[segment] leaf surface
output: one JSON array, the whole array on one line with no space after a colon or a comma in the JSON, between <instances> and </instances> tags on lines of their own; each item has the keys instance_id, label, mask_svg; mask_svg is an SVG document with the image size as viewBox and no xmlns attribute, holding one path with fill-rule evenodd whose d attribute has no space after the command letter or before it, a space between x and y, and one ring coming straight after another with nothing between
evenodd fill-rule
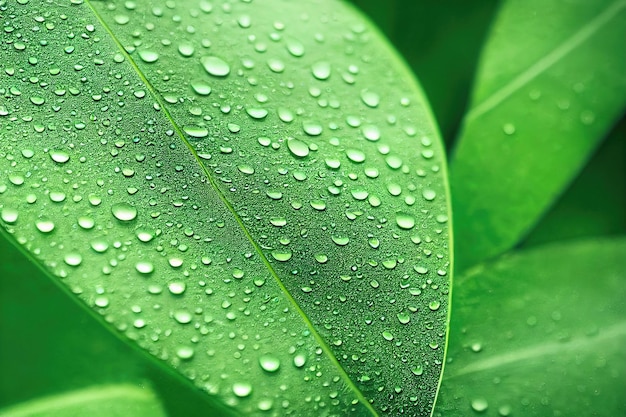
<instances>
[{"instance_id":1,"label":"leaf surface","mask_svg":"<svg viewBox=\"0 0 626 417\"><path fill-rule=\"evenodd\" d=\"M510 249L521 239L576 175L602 138L620 116L626 103L626 51L623 47L623 40L626 36L626 2L622 0L570 2L536 0L532 1L508 1L503 4L483 53L474 89L471 107L465 118L463 129L451 163L451 185L455 217L458 256L456 262L458 271Z\"/></svg>"},{"instance_id":2,"label":"leaf surface","mask_svg":"<svg viewBox=\"0 0 626 417\"><path fill-rule=\"evenodd\" d=\"M69 417L89 415L95 417L123 417L127 416L140 417L165 417L166 415L153 392L147 389L129 385L118 384L120 385L108 385L96 386L33 400L0 410L0 417Z\"/></svg>"},{"instance_id":3,"label":"leaf surface","mask_svg":"<svg viewBox=\"0 0 626 417\"><path fill-rule=\"evenodd\" d=\"M445 373L435 413L442 416L465 416L477 414L488 416L509 416L584 415L613 416L626 414L626 362L624 347L626 340L626 294L625 279L626 239L619 238L550 245L514 254L480 268L474 268L455 280L454 307Z\"/></svg>"},{"instance_id":4,"label":"leaf surface","mask_svg":"<svg viewBox=\"0 0 626 417\"><path fill-rule=\"evenodd\" d=\"M4 92L0 200L3 230L116 329L196 383L216 401L243 415L376 415L382 412L430 415L438 384L445 343L450 259L444 152L421 91L404 66L366 21L338 1L319 1L304 5L278 0L261 4L183 1L156 5L146 2L76 2L40 10L36 4L10 4L11 29L1 51L4 68L0 81Z\"/></svg>"}]
</instances>

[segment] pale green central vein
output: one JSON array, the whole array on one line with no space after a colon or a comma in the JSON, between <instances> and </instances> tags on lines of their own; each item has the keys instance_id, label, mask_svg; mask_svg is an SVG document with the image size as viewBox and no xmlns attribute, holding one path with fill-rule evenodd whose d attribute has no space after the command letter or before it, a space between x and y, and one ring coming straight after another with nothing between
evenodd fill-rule
<instances>
[{"instance_id":1,"label":"pale green central vein","mask_svg":"<svg viewBox=\"0 0 626 417\"><path fill-rule=\"evenodd\" d=\"M150 392L129 384L122 385L111 385L97 386L52 396L42 398L13 406L0 411L0 417L26 417L39 414L52 415L52 410L62 410L79 406L86 403L103 402L110 403L124 399L137 402L139 401L154 404L154 398Z\"/></svg>"},{"instance_id":2,"label":"pale green central vein","mask_svg":"<svg viewBox=\"0 0 626 417\"><path fill-rule=\"evenodd\" d=\"M125 57L158 104L163 113L172 125L177 134L190 151L203 171L210 184L222 202L230 212L272 276L287 299L309 328L315 339L325 353L338 370L347 386L354 392L357 398L371 413L373 417L379 417L377 412L354 383L337 359L326 342L318 332L311 321L285 286L265 255L246 227L243 221L221 190L216 181L208 170L195 150L169 112L161 96L147 79L134 60L127 52L108 25L92 5L90 0L86 0L86 3Z\"/></svg>"},{"instance_id":3,"label":"pale green central vein","mask_svg":"<svg viewBox=\"0 0 626 417\"><path fill-rule=\"evenodd\" d=\"M614 339L626 336L626 321L612 326L605 329L597 337L577 338L565 343L557 342L553 342L530 346L525 348L512 351L479 361L474 362L445 377L444 379L450 379L464 375L493 369L522 361L526 361L552 355L561 354L565 351L579 351L604 345L607 340Z\"/></svg>"},{"instance_id":4,"label":"pale green central vein","mask_svg":"<svg viewBox=\"0 0 626 417\"><path fill-rule=\"evenodd\" d=\"M548 69L593 35L606 24L622 10L626 7L626 0L618 0L610 5L601 13L553 50L507 84L469 111L466 117L466 121L470 121L491 110L542 73Z\"/></svg>"}]
</instances>

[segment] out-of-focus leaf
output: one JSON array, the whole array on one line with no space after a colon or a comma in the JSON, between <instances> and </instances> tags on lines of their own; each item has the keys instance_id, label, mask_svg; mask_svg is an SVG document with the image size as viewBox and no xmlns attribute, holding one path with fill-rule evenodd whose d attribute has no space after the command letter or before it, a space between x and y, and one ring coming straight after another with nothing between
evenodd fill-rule
<instances>
[{"instance_id":1,"label":"out-of-focus leaf","mask_svg":"<svg viewBox=\"0 0 626 417\"><path fill-rule=\"evenodd\" d=\"M347 413L425 415L431 412L443 361L448 308L449 265L448 209L444 153L429 110L416 81L374 29L341 1L326 0L314 2L212 2L185 0L158 5L148 1L106 2L75 0L69 4L7 3L3 12L10 27L1 46L2 130L0 134L0 206L3 231L109 324L207 392L212 400L244 415L342 415Z\"/></svg>"},{"instance_id":2,"label":"out-of-focus leaf","mask_svg":"<svg viewBox=\"0 0 626 417\"><path fill-rule=\"evenodd\" d=\"M620 117L626 103L626 0L563 2L559 0L505 1L498 16L482 56L474 89L471 108L465 118L463 130L451 163L451 185L455 218L456 262L459 271L480 261L494 256L515 245L577 174L605 134Z\"/></svg>"},{"instance_id":3,"label":"out-of-focus leaf","mask_svg":"<svg viewBox=\"0 0 626 417\"><path fill-rule=\"evenodd\" d=\"M626 238L582 241L574 243L545 246L504 257L496 262L472 269L455 281L454 302L447 363L435 415L452 417L478 414L488 416L626 416L626 357L624 353L626 336Z\"/></svg>"},{"instance_id":4,"label":"out-of-focus leaf","mask_svg":"<svg viewBox=\"0 0 626 417\"><path fill-rule=\"evenodd\" d=\"M499 1L495 0L472 1L458 0L426 1L404 0L385 1L375 0L351 0L358 6L381 28L407 61L421 82L439 124L444 139L449 146L455 138L465 109L479 53Z\"/></svg>"},{"instance_id":5,"label":"out-of-focus leaf","mask_svg":"<svg viewBox=\"0 0 626 417\"><path fill-rule=\"evenodd\" d=\"M529 247L543 243L575 238L626 234L626 117L615 128L574 182L524 240L523 247Z\"/></svg>"},{"instance_id":6,"label":"out-of-focus leaf","mask_svg":"<svg viewBox=\"0 0 626 417\"><path fill-rule=\"evenodd\" d=\"M102 385L42 398L36 399L0 410L0 417L74 417L78 416L101 417L166 417L165 413L153 392L146 388L139 388L133 385Z\"/></svg>"}]
</instances>

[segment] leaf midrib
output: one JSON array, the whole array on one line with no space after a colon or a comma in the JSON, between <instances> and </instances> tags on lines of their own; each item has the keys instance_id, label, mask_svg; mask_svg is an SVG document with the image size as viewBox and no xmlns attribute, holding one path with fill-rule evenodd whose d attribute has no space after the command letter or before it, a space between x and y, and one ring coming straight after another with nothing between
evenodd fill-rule
<instances>
[{"instance_id":1,"label":"leaf midrib","mask_svg":"<svg viewBox=\"0 0 626 417\"><path fill-rule=\"evenodd\" d=\"M167 109L165 102L123 46L109 26L102 17L92 5L90 0L85 0L86 4L120 51L127 60L140 79L144 83L151 95L158 104L160 109L169 121L177 135L189 150L200 167L214 191L231 214L254 249L274 279L288 301L301 317L320 347L337 369L345 383L354 393L359 401L369 410L373 417L379 417L378 413L360 390L354 383L333 353L329 346L317 330L311 321L282 282L280 278L263 252L246 227L241 218L218 186L217 182L202 162L197 152L186 138L183 132Z\"/></svg>"},{"instance_id":2,"label":"leaf midrib","mask_svg":"<svg viewBox=\"0 0 626 417\"><path fill-rule=\"evenodd\" d=\"M508 83L493 93L479 104L469 110L465 118L466 122L473 120L493 109L498 105L567 55L585 41L591 37L621 11L626 7L626 0L617 0L606 8L593 19L538 61L520 74Z\"/></svg>"},{"instance_id":3,"label":"leaf midrib","mask_svg":"<svg viewBox=\"0 0 626 417\"><path fill-rule=\"evenodd\" d=\"M594 348L606 341L612 339L626 336L626 321L622 321L601 331L600 335L591 338L581 336L564 343L560 342L541 343L508 352L478 361L473 362L457 371L444 377L444 381L465 375L494 369L518 362L541 357L560 354L568 350L576 350L581 351L587 349Z\"/></svg>"}]
</instances>

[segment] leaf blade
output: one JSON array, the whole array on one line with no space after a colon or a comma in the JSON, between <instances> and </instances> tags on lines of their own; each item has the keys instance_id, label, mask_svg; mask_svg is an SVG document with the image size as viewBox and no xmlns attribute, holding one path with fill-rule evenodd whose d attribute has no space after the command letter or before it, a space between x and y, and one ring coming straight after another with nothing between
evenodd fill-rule
<instances>
[{"instance_id":1,"label":"leaf blade","mask_svg":"<svg viewBox=\"0 0 626 417\"><path fill-rule=\"evenodd\" d=\"M474 92L473 105L467 115L463 131L451 164L452 187L455 194L454 209L457 214L458 240L461 244L458 264L461 269L503 252L519 241L577 173L603 136L624 111L626 84L623 54L618 44L625 34L623 22L626 17L626 3L618 1L587 3L560 7L554 2L538 2L531 5L513 2L505 3L484 52ZM553 33L541 38L545 25L550 25Z\"/></svg>"},{"instance_id":2,"label":"leaf blade","mask_svg":"<svg viewBox=\"0 0 626 417\"><path fill-rule=\"evenodd\" d=\"M621 397L626 366L621 350L626 336L626 323L623 316L624 274L622 265L626 247L624 238L590 240L549 245L513 254L482 268L476 268L459 278L455 294L455 317L452 323L449 350L450 363L446 364L446 372L435 414L455 416L484 411L487 415L506 414L543 415L555 413L572 414L620 415L625 411L626 405Z\"/></svg>"},{"instance_id":3,"label":"leaf blade","mask_svg":"<svg viewBox=\"0 0 626 417\"><path fill-rule=\"evenodd\" d=\"M258 76L269 88L253 96L256 77L240 75L255 68L238 49L252 20L280 30L272 8L260 9L251 20L248 4L213 10L206 2L188 16L157 7L140 14L147 5L136 2L120 10L112 3L88 3L113 30L107 31L88 14L81 15L71 24L55 22L69 33L87 28L80 36L87 42L96 42L104 59L88 55L97 49L75 42L65 50L76 71L88 70L81 93L99 104L80 102L63 93L58 119L92 118L62 125L67 142L44 125L45 149L34 143L25 156L17 137L28 136L16 118L17 131L7 135L10 152L28 159L3 168L9 177L21 176L3 191L3 218L7 230L119 330L242 413L284 413L280 405L320 413L357 412L375 414L381 409L405 407L416 415L430 413L439 377L447 313L448 252L445 168L438 136L418 88L395 58L397 79L388 71L387 62L362 59L361 67L340 75L340 65L347 66L342 55L321 62L326 49L315 47L315 39L288 44L276 54L293 66L268 59ZM365 302L373 317L408 313L392 307L407 299L416 314L420 304L431 325L420 342L410 336L417 320L380 323L354 315ZM374 386L371 375L402 382L396 373L417 378L409 368L400 369L400 352L424 352L424 394L411 385ZM281 111L279 105L296 101L278 95L272 113L266 112L271 91L295 89L283 76L293 69L298 77L320 84L312 93L300 86L297 98L304 110ZM354 109L354 117L342 128L344 147L338 148L330 134L342 113L333 114L336 99L320 97L322 86L326 94L351 94L341 105ZM371 42L383 52L386 48L359 19L349 16L356 47L363 52ZM395 101L372 90L352 88L358 71L366 73L362 88L381 74ZM383 179L396 179L401 196L368 198L367 181L377 179L373 188L380 195ZM27 186L36 188L41 175L31 181L28 172L36 168L46 175L45 191L28 204ZM410 286L390 279L410 274L416 282L429 279L421 299L408 291ZM396 240L407 240L419 231L425 232L422 254L400 248ZM224 33L208 42L192 34L222 26ZM362 333L376 336L374 347L385 346L384 353L364 348ZM345 47L333 30L325 32L332 51ZM397 140L399 115L409 138L421 133L422 139ZM302 404L300 393L312 380L317 392ZM377 174L363 175L362 160L372 161ZM307 227L304 216L324 216L314 228ZM186 22L199 16L217 23L213 26ZM178 49L170 48L169 33L180 33ZM425 156L399 155L417 147L427 151ZM290 190L297 190L300 204L282 197ZM377 235L358 234L354 223L375 231ZM422 187L429 187L427 202L416 202ZM256 138L267 130L277 147ZM367 262L352 259L367 248ZM284 379L302 388L282 389ZM386 403L385 390L401 401ZM68 230L77 233L73 241L62 239ZM386 120L381 108L399 114ZM232 44L226 27L240 39ZM357 167L337 171L336 163ZM62 186L65 175L76 188ZM74 218L81 209L90 219ZM102 137L98 144L80 138ZM313 155L327 151L325 162ZM407 98L404 81L413 86ZM276 133L278 118L285 133ZM92 60L100 71L84 64ZM89 84L104 74L110 78ZM95 267L96 280L86 270ZM320 113L319 120L304 119ZM47 95L42 104L55 100Z\"/></svg>"}]
</instances>

